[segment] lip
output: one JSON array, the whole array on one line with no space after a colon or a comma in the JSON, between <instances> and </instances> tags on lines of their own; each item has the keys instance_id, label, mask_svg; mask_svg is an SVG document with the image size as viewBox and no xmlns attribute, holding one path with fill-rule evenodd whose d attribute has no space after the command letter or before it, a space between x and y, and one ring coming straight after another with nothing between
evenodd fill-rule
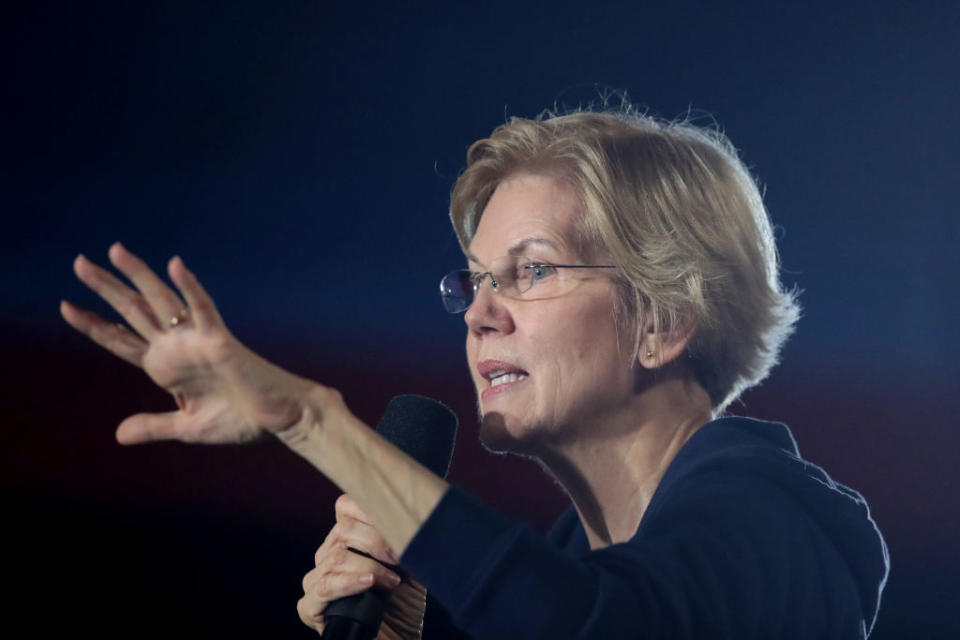
<instances>
[{"instance_id":1,"label":"lip","mask_svg":"<svg viewBox=\"0 0 960 640\"><path fill-rule=\"evenodd\" d=\"M524 383L529 376L528 372L516 365L509 362L492 359L488 359L482 361L477 364L477 370L480 375L489 382L495 375L510 374L523 374L524 378L516 381L500 384L496 386L489 386L482 391L480 395L481 402L488 399L509 391L518 385Z\"/></svg>"},{"instance_id":2,"label":"lip","mask_svg":"<svg viewBox=\"0 0 960 640\"><path fill-rule=\"evenodd\" d=\"M514 373L528 375L526 371L510 362L493 359L485 359L477 363L477 370L481 376L489 381L493 376L493 374L498 372L509 373Z\"/></svg>"}]
</instances>

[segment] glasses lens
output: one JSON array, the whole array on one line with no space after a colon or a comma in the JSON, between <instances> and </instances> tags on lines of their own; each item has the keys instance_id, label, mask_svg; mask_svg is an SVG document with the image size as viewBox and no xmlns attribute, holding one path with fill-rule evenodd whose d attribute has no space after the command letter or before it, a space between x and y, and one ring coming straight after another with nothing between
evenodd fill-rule
<instances>
[{"instance_id":1,"label":"glasses lens","mask_svg":"<svg viewBox=\"0 0 960 640\"><path fill-rule=\"evenodd\" d=\"M474 288L471 271L466 270L454 270L444 276L440 283L440 295L445 308L449 313L458 313L466 310L470 305L474 296Z\"/></svg>"}]
</instances>

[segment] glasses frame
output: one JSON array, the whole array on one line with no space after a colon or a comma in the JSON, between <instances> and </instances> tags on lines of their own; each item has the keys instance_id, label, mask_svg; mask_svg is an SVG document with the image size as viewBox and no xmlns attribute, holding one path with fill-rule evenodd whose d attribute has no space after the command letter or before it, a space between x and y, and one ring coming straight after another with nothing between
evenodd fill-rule
<instances>
[{"instance_id":1,"label":"glasses frame","mask_svg":"<svg viewBox=\"0 0 960 640\"><path fill-rule=\"evenodd\" d=\"M441 280L440 295L443 300L459 300L467 303L461 308L452 310L445 301L444 308L452 314L465 312L473 304L482 282L489 276L491 290L501 296L500 287L497 281L495 275L492 271L480 272L475 272L468 269L456 269L447 273ZM455 275L459 276L464 273L469 274L473 283L473 296L469 299L459 296L445 295L443 284L448 278ZM617 265L589 265L555 264L544 262L531 262L522 268L529 269L540 267L566 269L616 269ZM528 289L520 293L525 293Z\"/></svg>"}]
</instances>

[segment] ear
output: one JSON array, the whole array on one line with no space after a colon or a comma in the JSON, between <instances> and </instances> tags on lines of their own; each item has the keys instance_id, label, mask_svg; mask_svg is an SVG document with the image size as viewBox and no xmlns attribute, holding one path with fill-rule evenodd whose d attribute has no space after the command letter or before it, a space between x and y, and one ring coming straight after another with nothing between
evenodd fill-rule
<instances>
[{"instance_id":1,"label":"ear","mask_svg":"<svg viewBox=\"0 0 960 640\"><path fill-rule=\"evenodd\" d=\"M643 336L637 355L637 360L642 367L651 370L659 368L676 359L683 353L694 333L695 325L691 317L685 314L674 326L670 327L661 326L658 332L655 328L652 316L645 323Z\"/></svg>"}]
</instances>

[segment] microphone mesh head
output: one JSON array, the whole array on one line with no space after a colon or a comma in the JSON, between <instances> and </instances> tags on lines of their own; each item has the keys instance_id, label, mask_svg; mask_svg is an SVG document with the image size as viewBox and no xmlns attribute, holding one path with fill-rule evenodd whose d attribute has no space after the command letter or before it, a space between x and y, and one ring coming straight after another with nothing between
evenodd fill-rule
<instances>
[{"instance_id":1,"label":"microphone mesh head","mask_svg":"<svg viewBox=\"0 0 960 640\"><path fill-rule=\"evenodd\" d=\"M453 452L458 421L456 415L447 407L434 399L412 394L394 396L390 401L376 429L377 433L415 459L440 477L445 477L448 472Z\"/></svg>"}]
</instances>

